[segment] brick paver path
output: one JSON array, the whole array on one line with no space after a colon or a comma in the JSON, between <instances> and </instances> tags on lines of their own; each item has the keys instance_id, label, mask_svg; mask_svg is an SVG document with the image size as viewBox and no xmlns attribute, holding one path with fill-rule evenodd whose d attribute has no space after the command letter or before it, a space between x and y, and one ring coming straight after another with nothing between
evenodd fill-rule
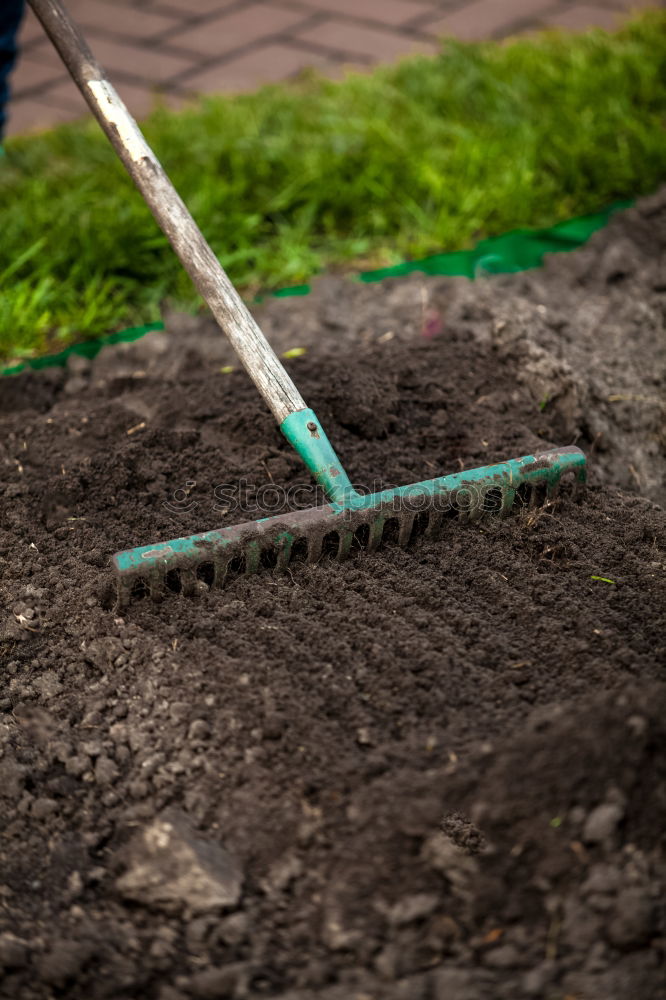
<instances>
[{"instance_id":1,"label":"brick paver path","mask_svg":"<svg viewBox=\"0 0 666 1000\"><path fill-rule=\"evenodd\" d=\"M577 31L592 26L614 29L631 9L664 5L666 0L592 0L588 3L571 0L65 0L70 11L82 27L96 55L136 118L148 113L157 96L175 106L198 93L239 92L293 76L307 66L338 78L347 67L363 68L413 53L435 53L440 35L452 35L462 39L500 38L549 25ZM87 113L86 106L30 10L22 27L22 56L13 78L14 95L8 133L12 134L43 128Z\"/></svg>"}]
</instances>

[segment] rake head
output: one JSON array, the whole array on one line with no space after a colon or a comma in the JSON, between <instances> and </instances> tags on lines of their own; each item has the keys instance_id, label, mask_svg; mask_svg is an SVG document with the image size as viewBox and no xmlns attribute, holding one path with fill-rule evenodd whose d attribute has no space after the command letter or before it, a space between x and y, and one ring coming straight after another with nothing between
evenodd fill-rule
<instances>
[{"instance_id":1,"label":"rake head","mask_svg":"<svg viewBox=\"0 0 666 1000\"><path fill-rule=\"evenodd\" d=\"M475 521L489 514L505 515L517 507L537 506L555 494L566 477L578 485L585 482L585 457L577 447L557 449L365 496L352 492L344 500L116 553L112 560L118 585L118 606L125 606L135 597L148 595L157 601L170 592L192 595L201 589L220 588L236 576L264 569L282 570L297 562L315 563L324 558L345 559L354 548L373 551L389 541L405 547L418 536L437 537L449 521Z\"/></svg>"}]
</instances>

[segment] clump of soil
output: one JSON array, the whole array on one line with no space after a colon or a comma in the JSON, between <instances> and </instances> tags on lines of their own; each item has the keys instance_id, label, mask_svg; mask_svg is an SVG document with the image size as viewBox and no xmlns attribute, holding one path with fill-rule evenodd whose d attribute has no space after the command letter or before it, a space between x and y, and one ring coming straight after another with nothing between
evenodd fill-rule
<instances>
[{"instance_id":1,"label":"clump of soil","mask_svg":"<svg viewBox=\"0 0 666 1000\"><path fill-rule=\"evenodd\" d=\"M27 998L280 998L284 1000L490 1000L576 996L591 1000L655 999L663 995L666 686L664 680L666 514L656 503L665 461L658 378L664 358L663 200L648 200L616 220L579 253L551 260L542 272L474 283L418 279L367 287L330 278L305 299L276 300L263 306L263 325L279 348L308 347L289 367L325 426L355 482L406 483L573 441L590 451L591 485L583 497L562 496L545 507L471 525L450 525L441 539L274 574L238 578L227 589L116 610L109 599L108 556L116 550L251 518L269 486L291 487L308 481L243 372L219 373L232 359L207 322L172 318L171 330L66 369L12 378L2 398L3 521L0 529L2 690L0 694L0 898L0 996Z\"/></svg>"}]
</instances>

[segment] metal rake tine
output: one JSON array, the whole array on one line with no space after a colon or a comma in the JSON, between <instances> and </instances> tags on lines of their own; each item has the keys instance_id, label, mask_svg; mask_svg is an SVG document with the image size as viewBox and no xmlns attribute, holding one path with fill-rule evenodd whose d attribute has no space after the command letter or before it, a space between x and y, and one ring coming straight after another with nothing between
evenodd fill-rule
<instances>
[{"instance_id":1,"label":"metal rake tine","mask_svg":"<svg viewBox=\"0 0 666 1000\"><path fill-rule=\"evenodd\" d=\"M197 578L195 570L188 568L179 570L180 580L180 592L185 596L193 596L197 588Z\"/></svg>"},{"instance_id":2,"label":"metal rake tine","mask_svg":"<svg viewBox=\"0 0 666 1000\"><path fill-rule=\"evenodd\" d=\"M164 596L165 586L165 582L163 574L156 570L150 572L148 579L149 583L149 593L150 597L153 601L158 602L162 600Z\"/></svg>"},{"instance_id":3,"label":"metal rake tine","mask_svg":"<svg viewBox=\"0 0 666 1000\"><path fill-rule=\"evenodd\" d=\"M260 566L261 554L261 550L258 542L254 541L246 541L243 546L244 572L247 574L253 574L257 572Z\"/></svg>"},{"instance_id":4,"label":"metal rake tine","mask_svg":"<svg viewBox=\"0 0 666 1000\"><path fill-rule=\"evenodd\" d=\"M354 538L354 532L348 529L342 529L340 532L340 542L337 555L337 560L340 562L348 558Z\"/></svg>"},{"instance_id":5,"label":"metal rake tine","mask_svg":"<svg viewBox=\"0 0 666 1000\"><path fill-rule=\"evenodd\" d=\"M516 498L516 489L508 486L502 489L502 494L501 513L504 515L508 515L512 509Z\"/></svg>"},{"instance_id":6,"label":"metal rake tine","mask_svg":"<svg viewBox=\"0 0 666 1000\"><path fill-rule=\"evenodd\" d=\"M380 546L382 541L385 521L384 517L381 516L374 519L370 522L367 546L367 551L372 552L376 551Z\"/></svg>"},{"instance_id":7,"label":"metal rake tine","mask_svg":"<svg viewBox=\"0 0 666 1000\"><path fill-rule=\"evenodd\" d=\"M284 536L278 545L276 568L282 571L286 570L290 562L293 543L293 539L287 536Z\"/></svg>"},{"instance_id":8,"label":"metal rake tine","mask_svg":"<svg viewBox=\"0 0 666 1000\"><path fill-rule=\"evenodd\" d=\"M428 523L424 533L424 537L430 540L438 537L441 531L444 519L444 513L441 511L432 510L429 514Z\"/></svg>"},{"instance_id":9,"label":"metal rake tine","mask_svg":"<svg viewBox=\"0 0 666 1000\"><path fill-rule=\"evenodd\" d=\"M519 497L534 505L541 498L552 496L563 473L572 474L579 487L585 479L585 459L580 450L572 447L511 460L494 466L473 469L402 488L357 498L354 504L334 503L230 527L119 552L112 558L118 580L118 606L126 606L141 586L156 599L161 593L160 581L166 582L166 589L179 590L184 594L194 593L206 582L217 588L242 572L253 573L262 567L283 569L297 561L317 562L323 555L342 561L354 545L373 551L377 546L394 541L404 547L421 534L430 539L440 533L444 520L473 521L484 513L508 513ZM405 507L418 495L425 506L417 513ZM169 573L178 574L179 587L174 586L176 577L169 578Z\"/></svg>"},{"instance_id":10,"label":"metal rake tine","mask_svg":"<svg viewBox=\"0 0 666 1000\"><path fill-rule=\"evenodd\" d=\"M402 548L407 547L411 538L415 515L412 513L408 513L402 512L399 519L399 528L398 543Z\"/></svg>"},{"instance_id":11,"label":"metal rake tine","mask_svg":"<svg viewBox=\"0 0 666 1000\"><path fill-rule=\"evenodd\" d=\"M320 533L316 533L308 539L306 539L307 545L307 564L313 564L319 562L322 552L323 537Z\"/></svg>"}]
</instances>

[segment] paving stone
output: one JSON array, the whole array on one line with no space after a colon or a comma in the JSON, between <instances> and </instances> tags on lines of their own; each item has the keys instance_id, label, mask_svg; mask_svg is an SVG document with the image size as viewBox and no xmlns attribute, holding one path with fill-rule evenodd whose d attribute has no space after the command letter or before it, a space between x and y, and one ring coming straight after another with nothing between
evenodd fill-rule
<instances>
[{"instance_id":1,"label":"paving stone","mask_svg":"<svg viewBox=\"0 0 666 1000\"><path fill-rule=\"evenodd\" d=\"M474 0L461 8L422 26L424 30L437 35L449 35L465 40L476 40L507 35L515 25L533 20L553 6L553 0Z\"/></svg>"},{"instance_id":2,"label":"paving stone","mask_svg":"<svg viewBox=\"0 0 666 1000\"><path fill-rule=\"evenodd\" d=\"M365 57L375 61L389 61L408 54L419 53L434 54L437 50L436 44L410 37L386 28L371 28L344 20L331 18L314 27L296 32L295 37L336 53L345 53L352 57Z\"/></svg>"},{"instance_id":3,"label":"paving stone","mask_svg":"<svg viewBox=\"0 0 666 1000\"><path fill-rule=\"evenodd\" d=\"M435 17L438 9L435 3L419 0L302 0L304 5L318 11L323 11L331 15L349 15L353 17L376 21L380 24L398 26L415 19L421 15L432 13Z\"/></svg>"},{"instance_id":4,"label":"paving stone","mask_svg":"<svg viewBox=\"0 0 666 1000\"><path fill-rule=\"evenodd\" d=\"M24 17L20 28L19 37L20 44L22 49L26 48L37 40L41 40L44 36L44 32L40 23L30 8L26 6Z\"/></svg>"},{"instance_id":5,"label":"paving stone","mask_svg":"<svg viewBox=\"0 0 666 1000\"><path fill-rule=\"evenodd\" d=\"M67 75L67 70L61 61L59 66L54 66L30 59L27 54L20 58L11 78L11 89L14 99L19 98L25 94L41 87L45 84L64 79Z\"/></svg>"},{"instance_id":6,"label":"paving stone","mask_svg":"<svg viewBox=\"0 0 666 1000\"><path fill-rule=\"evenodd\" d=\"M258 85L284 80L307 67L327 68L330 62L326 57L281 43L268 43L229 61L211 67L188 78L186 83L187 89L202 93L249 91Z\"/></svg>"},{"instance_id":7,"label":"paving stone","mask_svg":"<svg viewBox=\"0 0 666 1000\"><path fill-rule=\"evenodd\" d=\"M112 40L107 38L96 37L90 39L90 46L96 58L108 73L113 83L115 76L128 76L135 79L142 79L149 82L160 83L181 73L192 66L195 60L164 51L156 45L141 46ZM43 51L41 46L34 50L34 58L41 61Z\"/></svg>"},{"instance_id":8,"label":"paving stone","mask_svg":"<svg viewBox=\"0 0 666 1000\"><path fill-rule=\"evenodd\" d=\"M45 103L52 104L57 107L68 109L78 117L88 112L88 107L77 87L66 73L63 78L43 88L40 94Z\"/></svg>"},{"instance_id":9,"label":"paving stone","mask_svg":"<svg viewBox=\"0 0 666 1000\"><path fill-rule=\"evenodd\" d=\"M395 59L413 52L436 53L436 37L447 34L467 39L502 37L523 29L549 25L577 31L596 25L611 29L619 25L627 13L635 9L666 6L666 0L593 0L587 3L568 0L298 0L69 0L68 7L89 37L93 49L135 116L143 117L153 105L156 85L169 91L161 99L171 107L183 102L179 92L237 91L288 78L309 65L334 78L343 75L350 66L358 68ZM9 134L51 126L89 111L64 71L59 58L31 10L27 8L20 35L22 58L14 73ZM431 43L418 34L434 36Z\"/></svg>"},{"instance_id":10,"label":"paving stone","mask_svg":"<svg viewBox=\"0 0 666 1000\"><path fill-rule=\"evenodd\" d=\"M106 0L67 0L67 10L81 27L88 30L99 31L126 36L129 41L145 38L158 34L179 25L179 15L152 12L152 10L132 7ZM188 17L186 12L181 18Z\"/></svg>"},{"instance_id":11,"label":"paving stone","mask_svg":"<svg viewBox=\"0 0 666 1000\"><path fill-rule=\"evenodd\" d=\"M652 7L653 8L662 9L666 8L666 0L636 0L601 0L601 5L605 7L610 7L629 14L638 11Z\"/></svg>"},{"instance_id":12,"label":"paving stone","mask_svg":"<svg viewBox=\"0 0 666 1000\"><path fill-rule=\"evenodd\" d=\"M151 6L151 10L173 14L178 14L186 18L196 18L206 15L220 13L230 8L237 8L244 4L246 0L156 0Z\"/></svg>"},{"instance_id":13,"label":"paving stone","mask_svg":"<svg viewBox=\"0 0 666 1000\"><path fill-rule=\"evenodd\" d=\"M37 99L26 98L12 101L8 110L8 116L7 135L9 136L44 130L77 117L76 111L69 108L58 108Z\"/></svg>"},{"instance_id":14,"label":"paving stone","mask_svg":"<svg viewBox=\"0 0 666 1000\"><path fill-rule=\"evenodd\" d=\"M594 27L598 27L608 30L617 28L622 19L621 12L617 9L611 9L597 5L578 4L565 10L559 11L543 18L540 22L551 27L557 27L572 31L582 31Z\"/></svg>"},{"instance_id":15,"label":"paving stone","mask_svg":"<svg viewBox=\"0 0 666 1000\"><path fill-rule=\"evenodd\" d=\"M307 12L275 3L265 6L256 2L252 2L239 9L169 37L170 44L198 52L207 57L211 57L230 53L234 50L272 35L284 32L296 25L305 21L308 16Z\"/></svg>"},{"instance_id":16,"label":"paving stone","mask_svg":"<svg viewBox=\"0 0 666 1000\"><path fill-rule=\"evenodd\" d=\"M130 83L126 81L118 81L116 89L132 115L136 118L146 117L157 104L166 104L173 108L183 103L171 95L164 93L149 84L141 85ZM48 94L49 99L61 104L70 106L78 111L78 117L92 113L76 87L71 80L66 79L49 89Z\"/></svg>"},{"instance_id":17,"label":"paving stone","mask_svg":"<svg viewBox=\"0 0 666 1000\"><path fill-rule=\"evenodd\" d=\"M46 36L42 35L32 46L26 49L20 47L18 56L17 71L24 59L58 71L63 70L67 72L60 56Z\"/></svg>"}]
</instances>

